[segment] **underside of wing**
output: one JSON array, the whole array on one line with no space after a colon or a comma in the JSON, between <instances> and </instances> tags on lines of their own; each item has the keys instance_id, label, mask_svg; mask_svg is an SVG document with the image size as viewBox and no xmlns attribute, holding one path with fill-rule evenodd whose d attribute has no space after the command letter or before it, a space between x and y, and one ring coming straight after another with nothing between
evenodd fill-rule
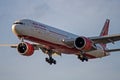
<instances>
[{"instance_id":1,"label":"underside of wing","mask_svg":"<svg viewBox=\"0 0 120 80\"><path fill-rule=\"evenodd\" d=\"M48 49L45 45L37 44L32 44L32 46L33 46L35 50L37 50L41 49L43 53L48 54L48 50L51 50L52 51L52 55L60 55L61 57L61 53L57 51L55 50L57 49Z\"/></svg>"},{"instance_id":2,"label":"underside of wing","mask_svg":"<svg viewBox=\"0 0 120 80\"><path fill-rule=\"evenodd\" d=\"M98 43L104 43L102 44L110 43L114 43L115 41L119 41L120 39L120 34L116 34L114 35L101 36L95 37L90 37L90 38L95 44Z\"/></svg>"}]
</instances>

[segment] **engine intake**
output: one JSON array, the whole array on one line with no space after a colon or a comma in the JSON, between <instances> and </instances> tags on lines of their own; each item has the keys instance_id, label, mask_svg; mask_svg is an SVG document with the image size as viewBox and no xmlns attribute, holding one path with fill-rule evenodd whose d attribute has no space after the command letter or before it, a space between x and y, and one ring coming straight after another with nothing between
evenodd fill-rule
<instances>
[{"instance_id":1,"label":"engine intake","mask_svg":"<svg viewBox=\"0 0 120 80\"><path fill-rule=\"evenodd\" d=\"M75 47L80 50L88 51L88 50L92 49L92 41L89 39L85 37L79 37L75 39L74 44Z\"/></svg>"},{"instance_id":2,"label":"engine intake","mask_svg":"<svg viewBox=\"0 0 120 80\"><path fill-rule=\"evenodd\" d=\"M23 43L19 43L17 47L18 52L22 55L25 56L31 56L34 52L34 47L30 44L26 42L21 42Z\"/></svg>"}]
</instances>

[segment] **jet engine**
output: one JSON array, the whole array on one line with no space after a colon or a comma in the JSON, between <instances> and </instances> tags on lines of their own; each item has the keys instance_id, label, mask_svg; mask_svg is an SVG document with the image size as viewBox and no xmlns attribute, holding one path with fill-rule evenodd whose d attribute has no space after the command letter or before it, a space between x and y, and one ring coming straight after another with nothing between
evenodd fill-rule
<instances>
[{"instance_id":1,"label":"jet engine","mask_svg":"<svg viewBox=\"0 0 120 80\"><path fill-rule=\"evenodd\" d=\"M34 52L34 48L31 44L26 42L21 42L23 43L19 43L17 47L18 52L22 55L25 56L31 56Z\"/></svg>"},{"instance_id":2,"label":"jet engine","mask_svg":"<svg viewBox=\"0 0 120 80\"><path fill-rule=\"evenodd\" d=\"M75 47L80 50L88 51L92 49L93 48L92 44L93 44L91 40L85 37L79 37L75 39L74 44Z\"/></svg>"}]
</instances>

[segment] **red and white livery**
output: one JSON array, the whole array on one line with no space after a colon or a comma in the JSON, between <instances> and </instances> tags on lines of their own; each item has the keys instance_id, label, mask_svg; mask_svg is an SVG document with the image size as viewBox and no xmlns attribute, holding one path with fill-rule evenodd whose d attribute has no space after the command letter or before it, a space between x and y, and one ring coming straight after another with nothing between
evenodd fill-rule
<instances>
[{"instance_id":1,"label":"red and white livery","mask_svg":"<svg viewBox=\"0 0 120 80\"><path fill-rule=\"evenodd\" d=\"M17 48L18 51L21 55L26 56L31 56L34 52L34 50L38 50L41 49L43 53L48 54L48 58L46 58L46 62L47 62L50 64L56 64L56 59L55 61L52 57L53 54L59 54L57 55L66 54L73 54L79 57L77 58L79 59L83 62L84 61L88 61L88 59L91 59L104 57L109 55L109 52L116 51L120 51L120 49L107 49L106 46L107 43L112 43L116 41L120 40L120 34L112 35L108 35L108 30L110 21L111 20L107 19L102 30L100 34L100 36L92 37L88 37L76 35L59 29L43 24L32 20L27 19L23 19L21 20L15 21L12 26L12 30L15 35L20 39L21 39L21 42L18 44L14 45L14 44L9 45L13 48ZM30 41L35 43L29 43L26 41L24 40L28 40Z\"/></svg>"}]
</instances>

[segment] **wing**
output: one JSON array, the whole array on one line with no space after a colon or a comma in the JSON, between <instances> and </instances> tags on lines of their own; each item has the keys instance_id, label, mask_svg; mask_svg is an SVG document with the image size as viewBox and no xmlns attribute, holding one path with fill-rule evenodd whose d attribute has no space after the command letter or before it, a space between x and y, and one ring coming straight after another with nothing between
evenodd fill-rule
<instances>
[{"instance_id":1,"label":"wing","mask_svg":"<svg viewBox=\"0 0 120 80\"><path fill-rule=\"evenodd\" d=\"M42 52L47 54L46 51L47 49L45 45L37 44L31 44L34 48L34 50L40 50L41 48ZM0 47L6 47L17 48L18 44L0 44ZM61 56L61 53L58 52L54 49L52 49L53 53L52 55L57 55Z\"/></svg>"},{"instance_id":2,"label":"wing","mask_svg":"<svg viewBox=\"0 0 120 80\"><path fill-rule=\"evenodd\" d=\"M111 35L103 36L91 37L88 38L90 39L96 44L97 43L101 43L105 44L110 43L114 43L115 41L119 41L120 39L120 34L114 34L116 35Z\"/></svg>"},{"instance_id":3,"label":"wing","mask_svg":"<svg viewBox=\"0 0 120 80\"><path fill-rule=\"evenodd\" d=\"M93 45L95 44L101 44L114 43L115 41L119 41L120 39L120 34L115 34L117 35L109 35L103 36L91 37L87 37L87 39L92 41L93 42L92 46L93 46L93 49L95 49L97 48ZM74 42L77 40L74 38L72 39L63 39L62 42L67 46L71 48L77 47L76 46ZM117 50L108 50L111 51L119 51ZM83 38L84 38L84 37L83 36ZM87 45L88 45L88 44L87 43Z\"/></svg>"},{"instance_id":4,"label":"wing","mask_svg":"<svg viewBox=\"0 0 120 80\"><path fill-rule=\"evenodd\" d=\"M109 35L103 36L89 37L88 38L96 44L99 43L99 44L102 43L102 44L113 43L116 41L119 41L120 39L120 34L116 34L114 35ZM75 39L75 38L71 39L63 39L62 42L66 44L66 45L70 47L74 47L74 44L73 46Z\"/></svg>"},{"instance_id":5,"label":"wing","mask_svg":"<svg viewBox=\"0 0 120 80\"><path fill-rule=\"evenodd\" d=\"M17 45L19 44L0 44L0 47L6 47L17 48Z\"/></svg>"}]
</instances>

